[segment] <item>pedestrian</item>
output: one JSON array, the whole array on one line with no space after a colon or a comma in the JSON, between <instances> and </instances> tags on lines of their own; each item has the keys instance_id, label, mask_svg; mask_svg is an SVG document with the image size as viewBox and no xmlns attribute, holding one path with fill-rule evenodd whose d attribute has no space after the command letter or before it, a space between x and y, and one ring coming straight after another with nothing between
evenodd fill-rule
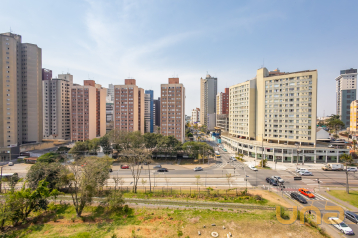
<instances>
[{"instance_id":1,"label":"pedestrian","mask_svg":"<svg viewBox=\"0 0 358 238\"><path fill-rule=\"evenodd\" d=\"M311 210L307 211L309 212L309 215L311 215Z\"/></svg>"}]
</instances>

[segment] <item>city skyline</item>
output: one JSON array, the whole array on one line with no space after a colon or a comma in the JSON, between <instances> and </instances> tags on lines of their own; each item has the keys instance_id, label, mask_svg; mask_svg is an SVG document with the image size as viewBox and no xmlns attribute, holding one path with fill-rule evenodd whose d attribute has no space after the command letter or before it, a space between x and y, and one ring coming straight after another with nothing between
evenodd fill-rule
<instances>
[{"instance_id":1,"label":"city skyline","mask_svg":"<svg viewBox=\"0 0 358 238\"><path fill-rule=\"evenodd\" d=\"M107 87L108 84L118 84L128 77L136 79L139 86L147 90L154 89L154 98L159 97L160 83L170 77L179 77L187 89L187 99L192 106L186 108L186 114L190 115L192 109L200 106L200 99L197 95L200 89L200 78L208 74L218 78L218 92L228 87L255 77L252 73L262 66L272 70L278 68L283 72L291 72L309 69L318 71L318 116L335 114L335 79L341 69L358 68L355 64L358 50L353 47L356 34L352 29L355 21L355 13L358 3L347 1L340 2L326 1L302 1L294 3L275 1L261 1L239 2L229 1L224 4L219 4L212 1L199 1L191 4L187 1L177 2L146 3L133 1L129 2L101 2L87 1L52 3L18 1L4 3L0 15L0 32L12 31L23 36L23 41L36 44L43 49L43 68L53 69L53 75L70 72L74 77L74 83L80 83L84 80L91 79ZM52 17L55 12L66 12L66 18L56 18ZM30 4L42 14L20 10L28 8ZM332 17L338 14L345 14L345 19ZM7 11L19 7L19 11ZM343 9L342 5L351 6ZM342 35L347 37L336 37Z\"/></svg>"}]
</instances>

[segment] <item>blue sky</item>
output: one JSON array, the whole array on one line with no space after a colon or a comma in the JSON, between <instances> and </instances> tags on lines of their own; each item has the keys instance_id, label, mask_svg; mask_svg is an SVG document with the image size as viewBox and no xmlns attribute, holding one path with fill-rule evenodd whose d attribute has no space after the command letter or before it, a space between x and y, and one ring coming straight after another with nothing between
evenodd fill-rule
<instances>
[{"instance_id":1,"label":"blue sky","mask_svg":"<svg viewBox=\"0 0 358 238\"><path fill-rule=\"evenodd\" d=\"M263 65L270 70L278 68L282 71L289 72L313 69L318 69L318 116L335 113L335 80L341 69L357 68L357 42L357 19L358 1L333 1L329 0L315 1L298 0L294 1L222 1L198 0L116 1L82 1L78 0L46 1L14 1L6 0L1 2L0 15L0 32L8 32L11 26L12 31L23 36L23 42L33 43L42 48L44 68L52 69L54 75L68 71L74 75L74 82L80 83L89 78L106 87L109 83L123 84L125 78L131 77L137 79L137 85L145 89L154 89L155 97L159 96L160 83L166 83L169 77L178 76L186 88L186 114L199 105L200 77L205 77L207 71L213 76L218 77L219 90L254 77L257 69Z\"/></svg>"}]
</instances>

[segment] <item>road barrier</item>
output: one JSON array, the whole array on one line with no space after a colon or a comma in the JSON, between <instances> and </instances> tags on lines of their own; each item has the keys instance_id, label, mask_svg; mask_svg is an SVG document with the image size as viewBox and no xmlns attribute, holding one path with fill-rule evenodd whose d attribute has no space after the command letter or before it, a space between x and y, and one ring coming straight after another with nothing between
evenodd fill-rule
<instances>
[{"instance_id":1,"label":"road barrier","mask_svg":"<svg viewBox=\"0 0 358 238\"><path fill-rule=\"evenodd\" d=\"M302 177L294 177L294 180L302 180Z\"/></svg>"}]
</instances>

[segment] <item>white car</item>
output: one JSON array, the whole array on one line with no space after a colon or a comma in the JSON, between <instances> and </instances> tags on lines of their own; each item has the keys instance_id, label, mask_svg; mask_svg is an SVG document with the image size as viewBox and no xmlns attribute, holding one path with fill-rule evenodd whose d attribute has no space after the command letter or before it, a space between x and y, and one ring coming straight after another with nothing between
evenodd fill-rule
<instances>
[{"instance_id":1,"label":"white car","mask_svg":"<svg viewBox=\"0 0 358 238\"><path fill-rule=\"evenodd\" d=\"M357 172L357 168L355 167L348 167L347 170L349 172Z\"/></svg>"},{"instance_id":2,"label":"white car","mask_svg":"<svg viewBox=\"0 0 358 238\"><path fill-rule=\"evenodd\" d=\"M309 171L307 169L303 168L297 168L296 173L299 173L303 171Z\"/></svg>"},{"instance_id":3,"label":"white car","mask_svg":"<svg viewBox=\"0 0 358 238\"><path fill-rule=\"evenodd\" d=\"M352 229L345 223L338 218L336 217L332 217L328 218L328 219L334 227L335 227L343 233L347 235L354 235L354 233Z\"/></svg>"},{"instance_id":4,"label":"white car","mask_svg":"<svg viewBox=\"0 0 358 238\"><path fill-rule=\"evenodd\" d=\"M232 157L231 155L230 160L234 161L238 161L237 160L233 155Z\"/></svg>"},{"instance_id":5,"label":"white car","mask_svg":"<svg viewBox=\"0 0 358 238\"><path fill-rule=\"evenodd\" d=\"M258 170L255 166L251 165L249 165L249 168L254 171L258 171Z\"/></svg>"},{"instance_id":6,"label":"white car","mask_svg":"<svg viewBox=\"0 0 358 238\"><path fill-rule=\"evenodd\" d=\"M203 168L201 167L196 167L195 166L194 171L203 171Z\"/></svg>"},{"instance_id":7,"label":"white car","mask_svg":"<svg viewBox=\"0 0 358 238\"><path fill-rule=\"evenodd\" d=\"M272 176L273 179L280 183L284 183L284 180L278 176Z\"/></svg>"},{"instance_id":8,"label":"white car","mask_svg":"<svg viewBox=\"0 0 358 238\"><path fill-rule=\"evenodd\" d=\"M9 166L13 166L15 164L13 162L9 162L8 164Z\"/></svg>"},{"instance_id":9,"label":"white car","mask_svg":"<svg viewBox=\"0 0 358 238\"><path fill-rule=\"evenodd\" d=\"M313 176L313 174L309 171L305 170L307 171L302 171L298 173L302 176Z\"/></svg>"}]
</instances>

